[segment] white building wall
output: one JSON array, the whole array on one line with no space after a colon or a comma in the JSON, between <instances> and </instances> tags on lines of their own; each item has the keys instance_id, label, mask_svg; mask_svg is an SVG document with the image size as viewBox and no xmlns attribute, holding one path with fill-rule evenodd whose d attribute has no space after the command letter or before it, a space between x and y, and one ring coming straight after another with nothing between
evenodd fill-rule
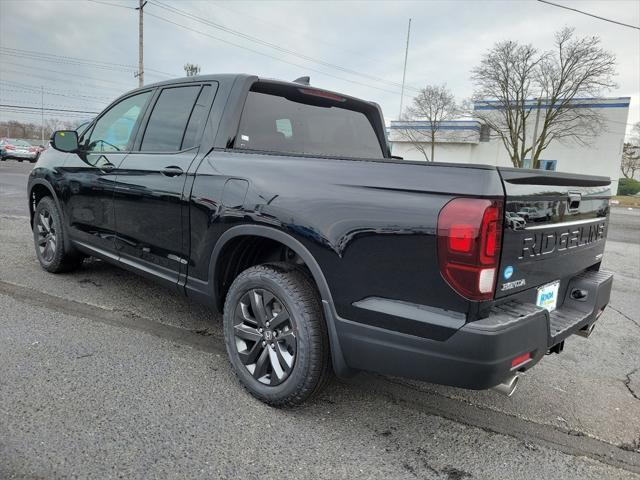
<instances>
[{"instance_id":1,"label":"white building wall","mask_svg":"<svg viewBox=\"0 0 640 480\"><path fill-rule=\"evenodd\" d=\"M542 153L541 160L556 160L556 171L606 176L612 179L612 193L617 193L618 180L621 175L620 166L628 113L629 97L617 98L580 100L580 105L587 105L598 110L605 118L606 125L600 134L591 140L591 144L587 146L572 141L562 142L554 141ZM499 166L513 166L502 141L492 136L489 142L479 142L479 135L474 137L465 129L451 129L437 139L435 151L435 161L442 162L488 164ZM389 137L392 147L392 153L408 160L425 160L424 156L394 132L394 128L408 123L392 122ZM532 141L535 118L535 112L531 113L527 130L531 135L527 140L529 145ZM473 122L445 122L450 129L456 124L467 127Z\"/></svg>"},{"instance_id":2,"label":"white building wall","mask_svg":"<svg viewBox=\"0 0 640 480\"><path fill-rule=\"evenodd\" d=\"M449 144L440 143L436 143L435 150L435 162L463 163L473 163L473 156L476 145L472 144L457 144L453 143ZM392 154L398 156L402 157L407 160L414 160L425 161L424 155L415 149L411 144L404 142L392 142ZM426 144L428 151L430 157L430 145Z\"/></svg>"}]
</instances>

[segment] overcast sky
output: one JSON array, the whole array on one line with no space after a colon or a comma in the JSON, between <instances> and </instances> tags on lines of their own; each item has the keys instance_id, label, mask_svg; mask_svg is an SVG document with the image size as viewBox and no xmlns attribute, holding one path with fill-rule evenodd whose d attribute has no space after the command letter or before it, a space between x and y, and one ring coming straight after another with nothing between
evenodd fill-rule
<instances>
[{"instance_id":1,"label":"overcast sky","mask_svg":"<svg viewBox=\"0 0 640 480\"><path fill-rule=\"evenodd\" d=\"M605 96L631 96L630 124L640 121L640 31L530 0L376 1L192 1L150 0L145 7L145 84L184 74L184 62L200 64L203 73L241 72L288 80L310 74L312 85L380 102L387 120L397 119L408 18L412 18L405 106L418 86L446 83L458 99L468 98L474 91L469 72L488 48L498 41L508 39L531 43L541 50L552 48L553 33L564 26L574 26L578 35L599 35L605 48L616 54L618 65L617 88ZM45 107L97 112L116 96L138 85L133 75L138 58L138 0L0 0L0 104L40 107L42 87ZM597 0L583 1L553 0L559 3L632 25L640 25L640 0ZM0 120L13 119L39 121L39 114L20 114L0 108ZM288 53L241 36L247 35L297 54ZM180 13L192 14L216 27L184 17ZM92 115L67 113L75 119ZM177 8L180 12L168 10L161 5ZM93 61L80 65L77 59Z\"/></svg>"}]
</instances>

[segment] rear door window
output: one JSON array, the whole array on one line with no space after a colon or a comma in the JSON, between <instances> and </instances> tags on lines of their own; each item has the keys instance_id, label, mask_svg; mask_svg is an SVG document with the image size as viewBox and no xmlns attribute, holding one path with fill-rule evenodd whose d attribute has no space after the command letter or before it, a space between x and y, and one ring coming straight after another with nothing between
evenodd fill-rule
<instances>
[{"instance_id":1,"label":"rear door window","mask_svg":"<svg viewBox=\"0 0 640 480\"><path fill-rule=\"evenodd\" d=\"M272 92L263 87L257 87L262 91L256 91L255 86L248 94L243 111L234 148L241 149L321 156L356 158L384 158L383 150L370 117L378 113L369 103L346 98L330 93L308 88L280 87Z\"/></svg>"},{"instance_id":2,"label":"rear door window","mask_svg":"<svg viewBox=\"0 0 640 480\"><path fill-rule=\"evenodd\" d=\"M202 88L199 84L194 86L175 87L163 89L158 98L149 119L142 141L140 151L165 152L176 152L194 146L195 137L192 130L189 137L189 145L183 145L186 130L197 100ZM203 109L199 108L195 113L201 118Z\"/></svg>"}]
</instances>

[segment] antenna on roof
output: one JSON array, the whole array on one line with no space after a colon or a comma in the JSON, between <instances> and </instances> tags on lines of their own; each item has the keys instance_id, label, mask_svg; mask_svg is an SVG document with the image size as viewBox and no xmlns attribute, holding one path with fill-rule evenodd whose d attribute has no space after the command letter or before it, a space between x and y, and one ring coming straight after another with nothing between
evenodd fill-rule
<instances>
[{"instance_id":1,"label":"antenna on roof","mask_svg":"<svg viewBox=\"0 0 640 480\"><path fill-rule=\"evenodd\" d=\"M305 85L310 85L310 76L303 76L294 80L293 82Z\"/></svg>"}]
</instances>

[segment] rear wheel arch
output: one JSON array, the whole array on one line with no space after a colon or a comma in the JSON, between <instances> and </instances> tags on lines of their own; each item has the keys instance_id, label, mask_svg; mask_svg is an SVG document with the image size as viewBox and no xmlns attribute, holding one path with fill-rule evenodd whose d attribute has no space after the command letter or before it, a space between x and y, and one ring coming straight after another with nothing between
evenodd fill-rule
<instances>
[{"instance_id":1,"label":"rear wheel arch","mask_svg":"<svg viewBox=\"0 0 640 480\"><path fill-rule=\"evenodd\" d=\"M299 241L290 235L280 230L270 227L258 225L239 225L229 229L220 237L213 251L211 259L211 284L215 290L216 305L221 312L225 297L225 292L220 283L229 267L225 262L229 258L225 255L241 240L251 238L264 245L277 245L291 250L299 257L319 292L329 336L331 354L333 370L338 377L348 377L353 375L354 371L346 365L335 326L335 309L328 284L318 262L308 249ZM254 263L247 266L248 268L261 263ZM266 259L265 264L275 259Z\"/></svg>"},{"instance_id":2,"label":"rear wheel arch","mask_svg":"<svg viewBox=\"0 0 640 480\"><path fill-rule=\"evenodd\" d=\"M233 272L233 266L228 265L228 261L240 261L240 265L246 264L246 268L258 264L281 260L276 258L269 258L273 251L278 248L288 249L295 253L302 263L298 262L299 265L306 268L314 281L322 300L333 304L328 285L319 265L313 256L303 244L293 237L282 231L269 227L254 225L243 225L230 228L224 233L217 242L212 255L212 282L216 291L216 299L218 306L224 305L224 287L225 276ZM256 261L250 258L239 259L233 257L235 253L239 255L255 255ZM250 251L251 246L263 249L262 252ZM234 253L234 249L240 250Z\"/></svg>"}]
</instances>

